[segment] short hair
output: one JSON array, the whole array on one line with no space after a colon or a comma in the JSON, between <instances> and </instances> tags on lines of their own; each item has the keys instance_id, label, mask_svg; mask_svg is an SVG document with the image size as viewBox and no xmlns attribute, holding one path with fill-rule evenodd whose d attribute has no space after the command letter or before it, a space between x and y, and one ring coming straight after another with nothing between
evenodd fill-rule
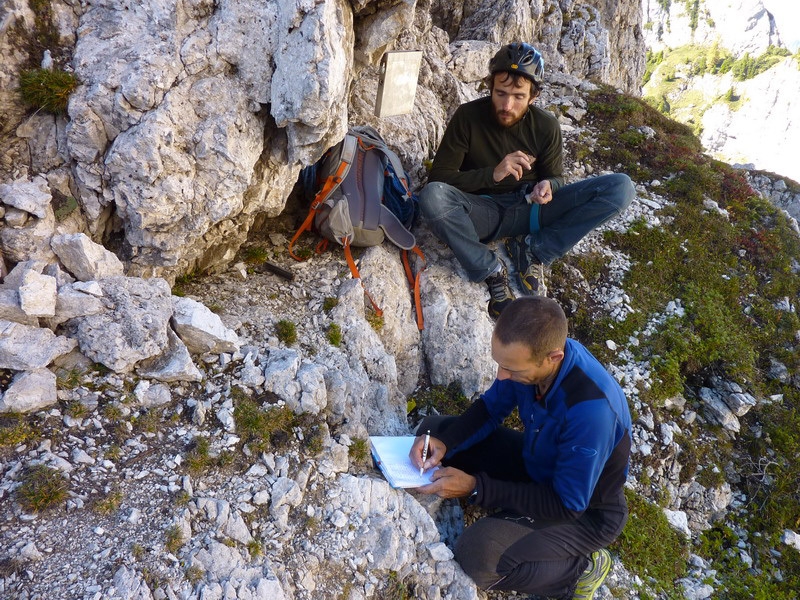
<instances>
[{"instance_id":1,"label":"short hair","mask_svg":"<svg viewBox=\"0 0 800 600\"><path fill-rule=\"evenodd\" d=\"M515 300L503 310L495 325L494 334L495 339L504 345L519 343L529 348L532 359L540 363L553 351L564 350L568 331L568 321L562 308L555 300L544 297L523 297Z\"/></svg>"},{"instance_id":2,"label":"short hair","mask_svg":"<svg viewBox=\"0 0 800 600\"><path fill-rule=\"evenodd\" d=\"M532 80L519 72L502 71L498 71L487 76L485 83L491 93L494 87L495 76L504 76L507 78L512 78L514 85L519 87L520 80L525 81L530 83L530 90L531 98L535 98L542 92L542 87Z\"/></svg>"}]
</instances>

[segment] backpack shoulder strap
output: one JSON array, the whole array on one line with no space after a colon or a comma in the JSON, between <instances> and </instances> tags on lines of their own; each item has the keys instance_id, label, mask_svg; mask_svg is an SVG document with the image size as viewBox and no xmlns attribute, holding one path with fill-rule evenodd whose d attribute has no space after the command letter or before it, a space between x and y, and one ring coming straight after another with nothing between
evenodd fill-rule
<instances>
[{"instance_id":1,"label":"backpack shoulder strap","mask_svg":"<svg viewBox=\"0 0 800 600\"><path fill-rule=\"evenodd\" d=\"M386 236L396 245L402 249L407 250L411 250L416 244L414 235L402 224L395 214L390 211L385 205L381 204L380 211L379 226L383 229Z\"/></svg>"},{"instance_id":2,"label":"backpack shoulder strap","mask_svg":"<svg viewBox=\"0 0 800 600\"><path fill-rule=\"evenodd\" d=\"M321 188L317 193L310 208L314 209L327 200L330 196L341 184L347 175L354 161L358 142L358 138L353 136L348 133L339 145L335 147L332 153L327 159L328 169L328 173Z\"/></svg>"}]
</instances>

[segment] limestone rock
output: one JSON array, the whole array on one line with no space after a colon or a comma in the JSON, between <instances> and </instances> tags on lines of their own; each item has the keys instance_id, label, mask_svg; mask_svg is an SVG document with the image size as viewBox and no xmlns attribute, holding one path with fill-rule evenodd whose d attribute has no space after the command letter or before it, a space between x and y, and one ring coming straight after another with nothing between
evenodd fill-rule
<instances>
[{"instance_id":1,"label":"limestone rock","mask_svg":"<svg viewBox=\"0 0 800 600\"><path fill-rule=\"evenodd\" d=\"M55 229L55 216L51 204L48 203L44 208L44 216L40 218L34 217L30 213L14 207L5 207L4 224L0 229L0 248L5 259L12 262L21 262L29 260L54 261L55 256L49 244Z\"/></svg>"},{"instance_id":2,"label":"limestone rock","mask_svg":"<svg viewBox=\"0 0 800 600\"><path fill-rule=\"evenodd\" d=\"M236 351L240 345L236 333L224 326L219 316L202 304L189 298L172 296L173 314L172 321L175 331L191 352L198 353L204 353L211 352L216 353Z\"/></svg>"},{"instance_id":3,"label":"limestone rock","mask_svg":"<svg viewBox=\"0 0 800 600\"><path fill-rule=\"evenodd\" d=\"M287 349L276 349L270 351L264 371L265 382L263 387L268 391L272 391L283 399L297 403L301 392L301 388L296 376L301 363L301 358L295 350Z\"/></svg>"},{"instance_id":4,"label":"limestone rock","mask_svg":"<svg viewBox=\"0 0 800 600\"><path fill-rule=\"evenodd\" d=\"M56 278L30 271L24 275L22 283L18 289L20 308L27 314L34 317L53 317L56 311L57 295Z\"/></svg>"},{"instance_id":5,"label":"limestone rock","mask_svg":"<svg viewBox=\"0 0 800 600\"><path fill-rule=\"evenodd\" d=\"M31 181L23 180L18 180L8 184L0 183L0 202L31 214L41 219L47 215L47 208L52 199L46 178L40 175Z\"/></svg>"},{"instance_id":6,"label":"limestone rock","mask_svg":"<svg viewBox=\"0 0 800 600\"><path fill-rule=\"evenodd\" d=\"M106 300L93 294L85 293L79 284L65 284L59 288L56 299L55 310L53 317L47 320L48 326L54 329L59 325L73 318L98 314L109 308Z\"/></svg>"},{"instance_id":7,"label":"limestone rock","mask_svg":"<svg viewBox=\"0 0 800 600\"><path fill-rule=\"evenodd\" d=\"M741 425L735 414L728 406L718 392L709 388L700 388L700 398L703 402L703 407L709 417L726 429L735 433L739 432Z\"/></svg>"},{"instance_id":8,"label":"limestone rock","mask_svg":"<svg viewBox=\"0 0 800 600\"><path fill-rule=\"evenodd\" d=\"M51 406L57 402L56 389L56 375L44 368L38 368L16 374L7 390L0 398L0 412L12 412L23 413L35 411Z\"/></svg>"},{"instance_id":9,"label":"limestone rock","mask_svg":"<svg viewBox=\"0 0 800 600\"><path fill-rule=\"evenodd\" d=\"M117 372L130 372L137 362L160 355L168 348L167 330L172 313L171 290L164 280L157 278L146 280L138 278L108 277L99 282L112 307L101 313L74 318L66 323L65 327L76 340L85 355Z\"/></svg>"},{"instance_id":10,"label":"limestone rock","mask_svg":"<svg viewBox=\"0 0 800 600\"><path fill-rule=\"evenodd\" d=\"M13 289L6 289L0 286L0 320L11 321L31 326L38 326L38 318L29 315L23 311L20 305L18 292Z\"/></svg>"},{"instance_id":11,"label":"limestone rock","mask_svg":"<svg viewBox=\"0 0 800 600\"><path fill-rule=\"evenodd\" d=\"M325 369L320 365L308 363L304 363L297 371L297 380L301 388L301 392L297 402L287 402L287 405L297 414L318 414L326 407L327 401L327 396L325 387L324 374Z\"/></svg>"},{"instance_id":12,"label":"limestone rock","mask_svg":"<svg viewBox=\"0 0 800 600\"><path fill-rule=\"evenodd\" d=\"M119 597L123 600L152 600L153 596L151 591L141 575L134 570L129 569L125 566L122 566L115 572L113 580L116 591L115 597Z\"/></svg>"},{"instance_id":13,"label":"limestone rock","mask_svg":"<svg viewBox=\"0 0 800 600\"><path fill-rule=\"evenodd\" d=\"M171 402L171 395L168 387L161 383L152 384L146 380L141 380L134 390L134 395L138 401L140 406L147 408L162 406Z\"/></svg>"},{"instance_id":14,"label":"limestone rock","mask_svg":"<svg viewBox=\"0 0 800 600\"><path fill-rule=\"evenodd\" d=\"M64 267L80 281L88 281L123 275L124 269L122 262L111 252L93 241L84 233L66 234L52 236L51 244L52 248Z\"/></svg>"},{"instance_id":15,"label":"limestone rock","mask_svg":"<svg viewBox=\"0 0 800 600\"><path fill-rule=\"evenodd\" d=\"M62 336L57 336L50 330L7 321L0 320L0 368L22 371L41 369L47 366L56 358L71 351L78 344L75 340Z\"/></svg>"},{"instance_id":16,"label":"limestone rock","mask_svg":"<svg viewBox=\"0 0 800 600\"><path fill-rule=\"evenodd\" d=\"M690 26L690 7L681 3L672 3L666 4L655 2L641 4L644 10L643 21L650 26L644 28L644 34L648 48L658 50L667 47L674 48L689 44L710 45L721 40L725 47L736 51L739 57L747 52L754 56L760 55L771 45L779 45L780 36L773 17L765 9L760 0L704 0L703 11L707 16L696 20L696 27Z\"/></svg>"},{"instance_id":17,"label":"limestone rock","mask_svg":"<svg viewBox=\"0 0 800 600\"><path fill-rule=\"evenodd\" d=\"M187 348L180 338L169 328L167 332L168 340L168 347L162 354L151 359L143 360L136 365L136 371L140 376L165 382L192 381L196 382L202 380L202 374L193 361Z\"/></svg>"},{"instance_id":18,"label":"limestone rock","mask_svg":"<svg viewBox=\"0 0 800 600\"><path fill-rule=\"evenodd\" d=\"M488 388L495 379L496 367L485 350L490 347L493 324L485 310L476 315L475 306L484 306L489 299L485 284L468 283L463 275L459 273L454 260L451 264L428 268L423 283L422 296L427 326L422 333L426 367L434 384L445 386L459 381L467 398ZM454 346L460 349L457 354L450 351Z\"/></svg>"}]
</instances>

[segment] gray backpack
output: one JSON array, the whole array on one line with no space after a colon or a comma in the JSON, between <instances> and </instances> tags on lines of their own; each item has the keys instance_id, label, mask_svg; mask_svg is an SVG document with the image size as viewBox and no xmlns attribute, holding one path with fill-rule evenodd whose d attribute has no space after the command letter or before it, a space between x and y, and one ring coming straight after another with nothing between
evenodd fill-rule
<instances>
[{"instance_id":1,"label":"gray backpack","mask_svg":"<svg viewBox=\"0 0 800 600\"><path fill-rule=\"evenodd\" d=\"M424 257L409 229L416 214L416 198L409 189L408 177L397 155L390 149L377 131L369 126L351 127L343 140L325 153L318 163L307 168L301 176L315 193L308 215L289 243L289 254L298 261L302 259L293 252L294 244L304 232L312 228L325 239L317 248L317 252L324 250L329 240L342 245L353 277L360 280L360 274L352 256L350 246L363 247L381 244L387 238L401 249L404 267L415 297L418 327L422 329L422 317L419 299L419 273L412 275L407 252L412 251L424 261ZM367 293L377 314L383 313Z\"/></svg>"}]
</instances>

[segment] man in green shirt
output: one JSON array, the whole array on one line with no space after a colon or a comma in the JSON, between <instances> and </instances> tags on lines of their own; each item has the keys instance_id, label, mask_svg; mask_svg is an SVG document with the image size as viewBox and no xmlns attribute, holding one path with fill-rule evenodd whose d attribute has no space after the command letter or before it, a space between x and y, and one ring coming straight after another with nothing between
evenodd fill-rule
<instances>
[{"instance_id":1,"label":"man in green shirt","mask_svg":"<svg viewBox=\"0 0 800 600\"><path fill-rule=\"evenodd\" d=\"M451 248L472 282L485 281L490 291L489 312L494 319L514 299L503 263L486 244L498 239L506 239L506 247L518 273L522 290L530 295L545 295L544 268L565 254L589 232L625 210L636 194L629 176L622 174L610 174L563 185L563 144L559 123L553 115L533 105L543 86L544 61L540 53L528 43L514 43L500 49L490 62L488 83L492 94L459 106L447 127L434 160L428 183L420 194L421 213L434 234Z\"/></svg>"}]
</instances>

